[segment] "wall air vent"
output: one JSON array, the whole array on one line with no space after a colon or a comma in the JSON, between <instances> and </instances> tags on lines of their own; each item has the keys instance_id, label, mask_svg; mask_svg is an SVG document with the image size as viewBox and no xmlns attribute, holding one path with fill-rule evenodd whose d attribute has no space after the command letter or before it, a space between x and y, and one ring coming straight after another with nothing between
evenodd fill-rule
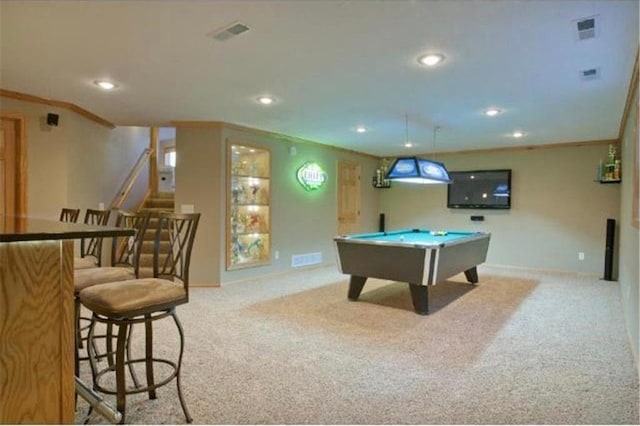
<instances>
[{"instance_id":1,"label":"wall air vent","mask_svg":"<svg viewBox=\"0 0 640 426\"><path fill-rule=\"evenodd\" d=\"M598 32L597 29L597 23L598 19L597 15L592 17L584 18L574 21L574 26L575 36L577 41L581 41L597 37Z\"/></svg>"},{"instance_id":2,"label":"wall air vent","mask_svg":"<svg viewBox=\"0 0 640 426\"><path fill-rule=\"evenodd\" d=\"M207 35L219 41L225 41L231 38L239 35L249 31L249 27L241 23L236 22L232 24L221 29L216 30L209 33Z\"/></svg>"},{"instance_id":3,"label":"wall air vent","mask_svg":"<svg viewBox=\"0 0 640 426\"><path fill-rule=\"evenodd\" d=\"M587 81L599 79L600 77L600 68L598 67L596 68L591 68L583 70L580 71L580 76L581 80Z\"/></svg>"},{"instance_id":4,"label":"wall air vent","mask_svg":"<svg viewBox=\"0 0 640 426\"><path fill-rule=\"evenodd\" d=\"M322 252L314 252L316 253L311 253L292 255L291 262L291 266L295 268L295 267L299 267L313 265L322 263Z\"/></svg>"}]
</instances>

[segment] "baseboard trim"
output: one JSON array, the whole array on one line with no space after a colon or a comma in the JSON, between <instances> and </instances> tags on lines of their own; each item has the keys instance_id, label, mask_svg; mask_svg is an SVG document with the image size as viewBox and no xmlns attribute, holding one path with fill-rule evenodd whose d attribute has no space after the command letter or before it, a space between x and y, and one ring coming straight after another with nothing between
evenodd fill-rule
<instances>
[{"instance_id":1,"label":"baseboard trim","mask_svg":"<svg viewBox=\"0 0 640 426\"><path fill-rule=\"evenodd\" d=\"M249 277L236 280L227 281L220 283L220 286L240 284L256 280L256 279L271 278L282 276L319 269L330 267L336 268L338 266L334 263L327 262L303 267L289 268L285 270L262 274L258 276Z\"/></svg>"},{"instance_id":2,"label":"baseboard trim","mask_svg":"<svg viewBox=\"0 0 640 426\"><path fill-rule=\"evenodd\" d=\"M216 288L221 287L221 284L219 283L197 283L193 284L189 284L189 287L192 288Z\"/></svg>"},{"instance_id":3,"label":"baseboard trim","mask_svg":"<svg viewBox=\"0 0 640 426\"><path fill-rule=\"evenodd\" d=\"M536 272L547 273L553 273L570 275L593 278L599 279L603 279L600 274L567 270L560 269L546 268L540 268L521 266L510 265L496 264L488 264L486 263L478 266L482 267L485 266L490 268L493 267L503 269L508 269L515 270ZM611 282L617 282L616 280Z\"/></svg>"}]
</instances>

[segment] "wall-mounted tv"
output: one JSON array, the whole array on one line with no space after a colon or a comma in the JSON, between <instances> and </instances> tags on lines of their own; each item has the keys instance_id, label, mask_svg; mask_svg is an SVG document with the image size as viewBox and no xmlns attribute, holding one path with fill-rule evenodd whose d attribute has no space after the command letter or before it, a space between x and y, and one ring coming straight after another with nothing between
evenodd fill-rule
<instances>
[{"instance_id":1,"label":"wall-mounted tv","mask_svg":"<svg viewBox=\"0 0 640 426\"><path fill-rule=\"evenodd\" d=\"M452 182L448 185L447 202L447 208L466 209L510 209L511 205L511 169L504 169L502 170L489 170L457 171L449 172Z\"/></svg>"}]
</instances>

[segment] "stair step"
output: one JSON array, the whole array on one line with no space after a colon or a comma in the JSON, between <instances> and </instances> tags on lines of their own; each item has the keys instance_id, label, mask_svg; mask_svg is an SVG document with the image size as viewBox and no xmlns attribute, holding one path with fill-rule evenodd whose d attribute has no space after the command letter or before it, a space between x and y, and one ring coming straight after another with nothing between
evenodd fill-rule
<instances>
[{"instance_id":1,"label":"stair step","mask_svg":"<svg viewBox=\"0 0 640 426\"><path fill-rule=\"evenodd\" d=\"M147 229L143 237L139 267L139 277L153 277L153 253L158 222L160 213L165 212L173 213L175 210L175 194L172 192L159 192L154 194L146 200L141 210L150 213L150 216ZM161 232L160 259L161 264L167 256L162 254L168 252L171 248L169 240L169 232L165 230Z\"/></svg>"},{"instance_id":2,"label":"stair step","mask_svg":"<svg viewBox=\"0 0 640 426\"><path fill-rule=\"evenodd\" d=\"M171 199L175 198L175 193L173 192L157 192L150 197L153 198L171 198Z\"/></svg>"},{"instance_id":3,"label":"stair step","mask_svg":"<svg viewBox=\"0 0 640 426\"><path fill-rule=\"evenodd\" d=\"M156 234L157 230L153 227L148 227L143 237L143 241L154 241L155 239ZM161 241L168 241L169 239L169 231L164 229L161 233L160 237Z\"/></svg>"},{"instance_id":4,"label":"stair step","mask_svg":"<svg viewBox=\"0 0 640 426\"><path fill-rule=\"evenodd\" d=\"M140 256L139 264L140 268L153 268L153 254L149 254L143 253ZM167 255L162 255L162 253L159 257L159 264L162 265L167 257Z\"/></svg>"},{"instance_id":5,"label":"stair step","mask_svg":"<svg viewBox=\"0 0 640 426\"><path fill-rule=\"evenodd\" d=\"M156 217L162 212L166 212L173 213L175 208L171 207L144 207L140 210L150 212L150 213L152 217Z\"/></svg>"},{"instance_id":6,"label":"stair step","mask_svg":"<svg viewBox=\"0 0 640 426\"><path fill-rule=\"evenodd\" d=\"M142 254L152 254L154 249L155 242L152 238L152 240L143 240L141 251ZM170 242L166 240L161 240L160 245L160 251L161 253L166 252L170 249Z\"/></svg>"},{"instance_id":7,"label":"stair step","mask_svg":"<svg viewBox=\"0 0 640 426\"><path fill-rule=\"evenodd\" d=\"M173 198L149 198L144 204L144 208L164 208L173 210L175 202Z\"/></svg>"}]
</instances>

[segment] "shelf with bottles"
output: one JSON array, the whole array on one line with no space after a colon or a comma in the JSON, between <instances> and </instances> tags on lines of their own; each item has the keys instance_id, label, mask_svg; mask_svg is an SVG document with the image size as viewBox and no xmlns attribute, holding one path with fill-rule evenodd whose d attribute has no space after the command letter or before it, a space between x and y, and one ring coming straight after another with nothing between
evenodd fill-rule
<instances>
[{"instance_id":1,"label":"shelf with bottles","mask_svg":"<svg viewBox=\"0 0 640 426\"><path fill-rule=\"evenodd\" d=\"M232 176L242 176L252 178L270 178L270 169L269 152L265 150L243 145L231 145L231 156L230 167Z\"/></svg>"},{"instance_id":2,"label":"shelf with bottles","mask_svg":"<svg viewBox=\"0 0 640 426\"><path fill-rule=\"evenodd\" d=\"M253 204L268 205L270 194L269 192L270 180L266 178L231 176L231 204Z\"/></svg>"},{"instance_id":3,"label":"shelf with bottles","mask_svg":"<svg viewBox=\"0 0 640 426\"><path fill-rule=\"evenodd\" d=\"M391 183L390 180L386 179L382 179L375 175L372 179L372 184L374 188L382 189L391 187Z\"/></svg>"},{"instance_id":4,"label":"shelf with bottles","mask_svg":"<svg viewBox=\"0 0 640 426\"><path fill-rule=\"evenodd\" d=\"M232 269L251 266L256 266L270 263L270 246L269 242L270 236L268 233L251 233L249 234L233 234L230 239L228 248L229 262Z\"/></svg>"},{"instance_id":5,"label":"shelf with bottles","mask_svg":"<svg viewBox=\"0 0 640 426\"><path fill-rule=\"evenodd\" d=\"M270 263L270 152L265 149L239 144L228 143L228 152L227 179L228 184L227 193L227 216L226 233L227 237L226 264L227 270L256 266Z\"/></svg>"},{"instance_id":6,"label":"shelf with bottles","mask_svg":"<svg viewBox=\"0 0 640 426\"><path fill-rule=\"evenodd\" d=\"M391 181L385 178L388 170L389 163L388 159L384 158L380 160L380 165L376 168L375 173L372 179L372 183L373 187L381 189L386 188L391 188Z\"/></svg>"},{"instance_id":7,"label":"shelf with bottles","mask_svg":"<svg viewBox=\"0 0 640 426\"><path fill-rule=\"evenodd\" d=\"M269 206L249 205L239 205L231 207L230 221L229 225L231 229L232 234L253 233L268 233L270 221L269 218Z\"/></svg>"},{"instance_id":8,"label":"shelf with bottles","mask_svg":"<svg viewBox=\"0 0 640 426\"><path fill-rule=\"evenodd\" d=\"M621 183L621 164L620 160L616 158L616 150L613 145L609 145L607 160L605 164L601 159L598 166L598 172L596 181L603 184L614 183Z\"/></svg>"}]
</instances>

